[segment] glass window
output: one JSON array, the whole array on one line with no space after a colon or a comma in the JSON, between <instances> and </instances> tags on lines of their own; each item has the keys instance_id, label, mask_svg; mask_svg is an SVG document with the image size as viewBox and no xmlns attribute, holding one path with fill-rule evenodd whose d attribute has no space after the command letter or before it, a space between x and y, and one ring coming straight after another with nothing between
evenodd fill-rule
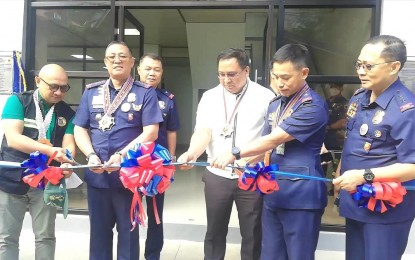
<instances>
[{"instance_id":1,"label":"glass window","mask_svg":"<svg viewBox=\"0 0 415 260\"><path fill-rule=\"evenodd\" d=\"M368 8L319 8L313 9L304 8L300 9L286 9L284 29L285 43L301 43L307 46L311 55L310 74L321 75L355 75L356 73L352 63L356 60L363 45L370 38L372 23L372 9Z\"/></svg>"}]
</instances>

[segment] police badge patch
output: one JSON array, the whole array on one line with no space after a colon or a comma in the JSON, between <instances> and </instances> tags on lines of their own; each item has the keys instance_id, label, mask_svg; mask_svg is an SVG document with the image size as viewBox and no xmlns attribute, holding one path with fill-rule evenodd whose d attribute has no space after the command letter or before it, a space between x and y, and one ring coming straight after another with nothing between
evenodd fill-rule
<instances>
[{"instance_id":1,"label":"police badge patch","mask_svg":"<svg viewBox=\"0 0 415 260\"><path fill-rule=\"evenodd\" d=\"M58 117L57 124L58 122L58 126L62 127L66 125L67 122L65 118L63 117Z\"/></svg>"}]
</instances>

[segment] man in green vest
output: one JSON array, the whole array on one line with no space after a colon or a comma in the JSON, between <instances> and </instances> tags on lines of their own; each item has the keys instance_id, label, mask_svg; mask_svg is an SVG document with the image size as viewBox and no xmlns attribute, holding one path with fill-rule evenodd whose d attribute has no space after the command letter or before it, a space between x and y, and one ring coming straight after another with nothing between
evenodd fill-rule
<instances>
[{"instance_id":1,"label":"man in green vest","mask_svg":"<svg viewBox=\"0 0 415 260\"><path fill-rule=\"evenodd\" d=\"M61 66L54 64L48 64L43 67L36 78L37 89L12 95L8 99L3 110L1 122L4 133L4 137L1 145L0 160L16 162L21 162L29 158L30 153L37 151L49 157L56 153L52 165L68 164L70 160L66 157L66 148L74 155L75 147L72 119L75 112L62 100L69 89L67 74ZM19 260L19 238L26 210L28 208L32 218L33 231L35 235L35 259L54 259L56 242L55 231L56 208L45 204L43 197L43 189L33 188L21 180L24 169L0 168L0 259ZM69 177L72 172L64 170L63 175Z\"/></svg>"}]
</instances>

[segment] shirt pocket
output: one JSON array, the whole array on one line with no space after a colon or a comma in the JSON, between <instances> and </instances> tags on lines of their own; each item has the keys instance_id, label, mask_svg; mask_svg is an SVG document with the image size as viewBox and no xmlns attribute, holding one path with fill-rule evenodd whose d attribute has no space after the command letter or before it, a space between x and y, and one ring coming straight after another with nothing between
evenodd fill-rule
<instances>
[{"instance_id":1,"label":"shirt pocket","mask_svg":"<svg viewBox=\"0 0 415 260\"><path fill-rule=\"evenodd\" d=\"M353 118L352 118L348 120L346 126L347 130L350 131L354 128L355 122L356 120Z\"/></svg>"},{"instance_id":2,"label":"shirt pocket","mask_svg":"<svg viewBox=\"0 0 415 260\"><path fill-rule=\"evenodd\" d=\"M101 108L91 108L90 111L90 124L92 128L98 128L100 119L102 118L104 114L104 110Z\"/></svg>"},{"instance_id":3,"label":"shirt pocket","mask_svg":"<svg viewBox=\"0 0 415 260\"><path fill-rule=\"evenodd\" d=\"M308 176L310 175L310 172L309 167L303 166L286 166L280 165L279 167L279 171L283 172L290 173L300 174ZM306 179L289 177L278 175L277 174L277 179L280 180L284 180L295 181L304 180Z\"/></svg>"},{"instance_id":4,"label":"shirt pocket","mask_svg":"<svg viewBox=\"0 0 415 260\"><path fill-rule=\"evenodd\" d=\"M387 138L389 135L389 130L387 127L383 126L371 126L367 134L367 137L371 139L371 146L369 152L370 155L383 155L388 152Z\"/></svg>"}]
</instances>

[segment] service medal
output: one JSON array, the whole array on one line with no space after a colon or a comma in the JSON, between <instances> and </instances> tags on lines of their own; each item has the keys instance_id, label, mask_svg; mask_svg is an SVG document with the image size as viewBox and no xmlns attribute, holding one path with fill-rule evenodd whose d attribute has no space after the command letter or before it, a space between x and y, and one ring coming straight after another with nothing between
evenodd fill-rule
<instances>
[{"instance_id":1,"label":"service medal","mask_svg":"<svg viewBox=\"0 0 415 260\"><path fill-rule=\"evenodd\" d=\"M134 118L134 117L133 113L128 113L128 121L132 121Z\"/></svg>"},{"instance_id":2,"label":"service medal","mask_svg":"<svg viewBox=\"0 0 415 260\"><path fill-rule=\"evenodd\" d=\"M362 135L362 136L366 134L368 131L368 124L362 124L360 128L360 135Z\"/></svg>"},{"instance_id":3,"label":"service medal","mask_svg":"<svg viewBox=\"0 0 415 260\"><path fill-rule=\"evenodd\" d=\"M165 103L166 102L162 101L157 102L159 103L160 110L161 108L162 110L165 109L166 105L165 107Z\"/></svg>"},{"instance_id":4,"label":"service medal","mask_svg":"<svg viewBox=\"0 0 415 260\"><path fill-rule=\"evenodd\" d=\"M121 110L124 112L128 112L130 110L131 106L131 104L129 103L123 103L121 106Z\"/></svg>"},{"instance_id":5,"label":"service medal","mask_svg":"<svg viewBox=\"0 0 415 260\"><path fill-rule=\"evenodd\" d=\"M376 111L376 112L372 120L373 124L377 124L381 123L385 114L385 111L380 110Z\"/></svg>"},{"instance_id":6,"label":"service medal","mask_svg":"<svg viewBox=\"0 0 415 260\"><path fill-rule=\"evenodd\" d=\"M111 128L115 125L115 121L114 117L110 116L109 117L106 113L101 119L99 122L99 129L101 129L103 131L111 130Z\"/></svg>"},{"instance_id":7,"label":"service medal","mask_svg":"<svg viewBox=\"0 0 415 260\"><path fill-rule=\"evenodd\" d=\"M136 94L134 93L129 93L127 97L127 102L132 103L136 101Z\"/></svg>"},{"instance_id":8,"label":"service medal","mask_svg":"<svg viewBox=\"0 0 415 260\"><path fill-rule=\"evenodd\" d=\"M140 111L141 109L142 105L143 104L137 105L133 103L132 106L134 111Z\"/></svg>"},{"instance_id":9,"label":"service medal","mask_svg":"<svg viewBox=\"0 0 415 260\"><path fill-rule=\"evenodd\" d=\"M367 142L365 142L364 147L363 147L366 152L370 150L371 146L371 143Z\"/></svg>"}]
</instances>

